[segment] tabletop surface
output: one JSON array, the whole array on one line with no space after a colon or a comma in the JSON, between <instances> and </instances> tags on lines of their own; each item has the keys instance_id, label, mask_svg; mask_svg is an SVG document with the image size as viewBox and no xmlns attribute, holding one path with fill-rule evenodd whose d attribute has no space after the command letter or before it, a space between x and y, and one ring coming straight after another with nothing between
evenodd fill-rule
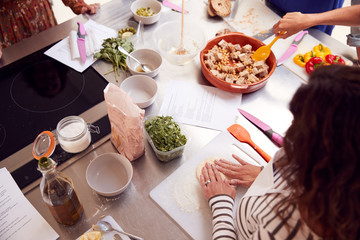
<instances>
[{"instance_id":1,"label":"tabletop surface","mask_svg":"<svg viewBox=\"0 0 360 240\"><path fill-rule=\"evenodd\" d=\"M102 197L91 190L87 184L85 178L86 169L90 161L100 154L110 152L116 152L110 141L108 136L103 139L73 160L61 168L64 173L71 177L84 208L84 214L79 222L73 226L69 227L57 223L41 199L38 183L23 191L28 199L60 236L60 239L75 239L87 230L101 218L108 215L112 216L123 229L128 232L146 239L193 239L149 197L149 193L159 184L221 132L194 126L185 125L186 131L190 134L191 144L186 147L182 157L167 163L160 162L156 157L149 144L145 142L145 155L132 162L134 172L132 181L126 190L121 194L115 197ZM240 107L251 112L268 124L277 132L284 134L291 122L292 117L288 109L288 104L296 89L305 82L282 65L276 69L265 87L253 93L243 95ZM0 63L1 67L68 36L69 32L76 29L76 20L84 21L91 19L106 26L116 29L123 23L132 18L130 7L132 1L120 0L114 0L103 5L97 14L93 16L79 16L55 27L23 41L4 50L3 58ZM183 66L175 66L165 60L160 73L155 79L159 87L158 95L153 105L146 109L146 115L158 113L165 95L169 81L174 80L192 82L196 79L197 84L210 85L201 73L200 61L197 57L194 61ZM186 1L187 7L191 12L185 16L203 27L208 40L214 37L216 32L227 27L226 23L220 18L208 18L206 10L206 3L202 1ZM144 48L154 48L152 33L156 27L170 20L181 20L181 14L171 11L163 11L160 20L155 24L144 27ZM316 38L330 46L336 48L336 52L345 54L348 59L355 58L355 51L341 43L321 32L311 30L310 33ZM92 122L107 113L105 103L100 103L95 109L82 115L87 122ZM104 74L110 65L98 60L93 66L100 74ZM115 82L113 76L109 75L104 76L108 81L119 85L122 80ZM10 169L17 165L8 163Z\"/></svg>"}]
</instances>

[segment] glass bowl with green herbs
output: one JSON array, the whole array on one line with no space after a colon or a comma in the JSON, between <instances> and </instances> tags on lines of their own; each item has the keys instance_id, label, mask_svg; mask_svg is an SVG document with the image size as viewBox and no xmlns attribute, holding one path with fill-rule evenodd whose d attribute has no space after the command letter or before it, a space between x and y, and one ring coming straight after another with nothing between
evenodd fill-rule
<instances>
[{"instance_id":1,"label":"glass bowl with green herbs","mask_svg":"<svg viewBox=\"0 0 360 240\"><path fill-rule=\"evenodd\" d=\"M188 138L185 133L180 124L175 121L173 117L169 116L158 116L150 115L145 118L144 124L145 134L147 139L155 153L157 157L160 161L167 162L182 155L185 147L188 142Z\"/></svg>"}]
</instances>

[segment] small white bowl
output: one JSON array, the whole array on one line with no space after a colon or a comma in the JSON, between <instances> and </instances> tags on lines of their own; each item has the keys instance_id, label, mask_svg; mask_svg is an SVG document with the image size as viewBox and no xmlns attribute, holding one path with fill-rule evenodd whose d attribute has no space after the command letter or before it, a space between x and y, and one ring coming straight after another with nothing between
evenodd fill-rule
<instances>
[{"instance_id":1,"label":"small white bowl","mask_svg":"<svg viewBox=\"0 0 360 240\"><path fill-rule=\"evenodd\" d=\"M106 196L116 196L124 191L131 181L133 174L133 169L131 164L129 160L125 157L120 154L114 153L105 153L95 158L88 166L86 172L86 179L89 186L96 192L101 195Z\"/></svg>"},{"instance_id":2,"label":"small white bowl","mask_svg":"<svg viewBox=\"0 0 360 240\"><path fill-rule=\"evenodd\" d=\"M155 77L160 71L160 70L162 63L162 59L161 55L157 52L153 50L149 49L139 49L130 53L130 54L142 63L147 65L153 70L150 72L142 72L138 70L141 69L141 68L139 64L129 57L126 58L126 63L131 74L134 75L145 75L151 77Z\"/></svg>"},{"instance_id":3,"label":"small white bowl","mask_svg":"<svg viewBox=\"0 0 360 240\"><path fill-rule=\"evenodd\" d=\"M130 8L133 14L135 20L138 22L141 20L143 24L147 25L152 24L156 22L160 19L162 6L161 3L155 0L138 0L132 3ZM137 10L141 8L147 8L149 7L151 11L155 12L155 14L151 16L141 16L136 14Z\"/></svg>"},{"instance_id":4,"label":"small white bowl","mask_svg":"<svg viewBox=\"0 0 360 240\"><path fill-rule=\"evenodd\" d=\"M129 77L124 80L123 81L120 86L133 100L140 108L145 108L149 106L154 102L157 92L158 88L157 84L153 78L143 75L134 75Z\"/></svg>"}]
</instances>

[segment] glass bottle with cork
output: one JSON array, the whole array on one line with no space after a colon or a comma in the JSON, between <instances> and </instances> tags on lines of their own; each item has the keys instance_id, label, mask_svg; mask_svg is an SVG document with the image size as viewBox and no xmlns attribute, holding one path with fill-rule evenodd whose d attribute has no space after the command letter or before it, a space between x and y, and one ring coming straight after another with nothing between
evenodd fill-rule
<instances>
[{"instance_id":1,"label":"glass bottle with cork","mask_svg":"<svg viewBox=\"0 0 360 240\"><path fill-rule=\"evenodd\" d=\"M79 220L83 212L83 208L76 193L72 180L64 174L56 169L56 162L50 158L55 148L55 139L51 131L43 131L36 139L33 145L33 155L38 161L38 169L43 175L40 185L41 194L44 201L57 222L66 225L73 225Z\"/></svg>"}]
</instances>

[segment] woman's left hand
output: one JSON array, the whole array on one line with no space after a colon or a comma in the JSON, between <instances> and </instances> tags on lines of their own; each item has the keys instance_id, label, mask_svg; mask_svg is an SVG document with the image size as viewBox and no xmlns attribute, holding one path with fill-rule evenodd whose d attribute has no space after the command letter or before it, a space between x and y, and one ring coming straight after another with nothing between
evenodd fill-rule
<instances>
[{"instance_id":1,"label":"woman's left hand","mask_svg":"<svg viewBox=\"0 0 360 240\"><path fill-rule=\"evenodd\" d=\"M228 195L234 199L236 194L235 187L231 186L228 180L226 179L223 180L221 176L219 171L216 168L214 164L210 164L208 163L202 168L202 173L200 177L200 182L205 198L208 200L215 195L224 194Z\"/></svg>"}]
</instances>

